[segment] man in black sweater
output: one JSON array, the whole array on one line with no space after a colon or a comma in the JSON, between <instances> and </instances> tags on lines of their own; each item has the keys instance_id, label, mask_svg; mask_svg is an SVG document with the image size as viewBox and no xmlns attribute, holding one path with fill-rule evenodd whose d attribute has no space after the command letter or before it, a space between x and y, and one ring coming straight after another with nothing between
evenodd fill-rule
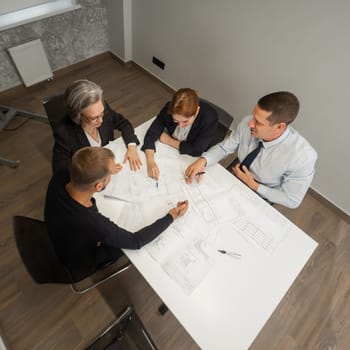
<instances>
[{"instance_id":1,"label":"man in black sweater","mask_svg":"<svg viewBox=\"0 0 350 350\"><path fill-rule=\"evenodd\" d=\"M116 173L116 168L113 152L108 149L100 147L86 147L79 150L74 154L69 171L65 169L57 172L49 182L46 198L45 209L45 219L50 237L52 240L57 254L64 264L73 274L75 270L77 275L83 271L94 271L99 267L111 260L115 260L123 254L120 248L133 249L138 249L154 239L168 227L176 218L185 214L188 208L188 201L181 202L166 215L150 225L134 233L128 231L120 227L98 212L93 194L101 191L108 185L112 174Z\"/></svg>"}]
</instances>

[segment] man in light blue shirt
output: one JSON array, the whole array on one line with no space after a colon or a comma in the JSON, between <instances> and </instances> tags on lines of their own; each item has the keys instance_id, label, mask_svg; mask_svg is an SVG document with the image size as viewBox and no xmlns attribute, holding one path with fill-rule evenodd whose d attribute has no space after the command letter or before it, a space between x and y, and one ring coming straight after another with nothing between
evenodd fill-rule
<instances>
[{"instance_id":1,"label":"man in light blue shirt","mask_svg":"<svg viewBox=\"0 0 350 350\"><path fill-rule=\"evenodd\" d=\"M260 99L254 109L252 115L244 118L233 133L218 144L212 147L186 169L185 175L188 183L192 182L196 176L199 183L203 175L197 175L204 171L205 166L211 166L237 150L239 163L231 169L236 177L269 202L278 203L290 208L295 208L300 205L313 178L317 153L307 141L294 129L289 125L297 116L299 109L299 101L292 93L283 91L269 94ZM240 169L240 164L250 152L257 148L259 142L262 142L262 147L248 169L244 164Z\"/></svg>"}]
</instances>

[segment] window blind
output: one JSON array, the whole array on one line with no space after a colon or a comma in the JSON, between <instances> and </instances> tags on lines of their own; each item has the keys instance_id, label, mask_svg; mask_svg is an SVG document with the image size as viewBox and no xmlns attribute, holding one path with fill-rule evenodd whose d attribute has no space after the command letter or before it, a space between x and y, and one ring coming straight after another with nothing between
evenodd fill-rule
<instances>
[{"instance_id":1,"label":"window blind","mask_svg":"<svg viewBox=\"0 0 350 350\"><path fill-rule=\"evenodd\" d=\"M79 9L81 6L77 4L75 0L50 0L52 1L44 0L0 0L0 31L1 31L21 25L67 12ZM6 11L10 11L12 12L2 13ZM24 8L24 6L29 6L31 7Z\"/></svg>"},{"instance_id":2,"label":"window blind","mask_svg":"<svg viewBox=\"0 0 350 350\"><path fill-rule=\"evenodd\" d=\"M20 10L25 9L45 3L52 2L52 0L5 0L1 0L0 3L0 15L13 12Z\"/></svg>"}]
</instances>

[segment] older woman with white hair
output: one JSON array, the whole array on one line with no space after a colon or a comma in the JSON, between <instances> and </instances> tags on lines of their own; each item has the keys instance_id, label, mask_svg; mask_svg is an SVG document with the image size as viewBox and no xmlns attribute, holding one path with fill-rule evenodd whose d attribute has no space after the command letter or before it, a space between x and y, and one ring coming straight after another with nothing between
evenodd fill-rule
<instances>
[{"instance_id":1,"label":"older woman with white hair","mask_svg":"<svg viewBox=\"0 0 350 350\"><path fill-rule=\"evenodd\" d=\"M120 114L114 111L103 98L103 91L100 86L89 80L77 80L70 84L65 91L64 97L67 114L59 125L54 128L54 136L55 140L52 166L54 172L62 168L67 168L73 155L78 149L88 146L104 146L110 141L114 140L114 130L116 129L120 131L125 144L127 148L124 159L124 163L129 160L130 169L135 171L139 169L142 164L136 146L140 143L130 122ZM116 173L122 166L116 166Z\"/></svg>"}]
</instances>

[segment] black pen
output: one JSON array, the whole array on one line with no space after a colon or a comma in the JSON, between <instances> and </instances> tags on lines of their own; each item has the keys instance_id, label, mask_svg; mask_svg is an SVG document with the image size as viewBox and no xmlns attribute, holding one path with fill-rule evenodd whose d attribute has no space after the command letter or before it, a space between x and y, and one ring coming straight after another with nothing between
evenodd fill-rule
<instances>
[{"instance_id":1,"label":"black pen","mask_svg":"<svg viewBox=\"0 0 350 350\"><path fill-rule=\"evenodd\" d=\"M218 250L219 253L229 255L227 256L233 257L239 259L241 258L241 254L233 252L231 252L224 250Z\"/></svg>"},{"instance_id":2,"label":"black pen","mask_svg":"<svg viewBox=\"0 0 350 350\"><path fill-rule=\"evenodd\" d=\"M202 171L204 172L199 172L194 175L194 176L198 176L203 175L207 172ZM190 176L185 176L185 180L186 179L190 178Z\"/></svg>"}]
</instances>

